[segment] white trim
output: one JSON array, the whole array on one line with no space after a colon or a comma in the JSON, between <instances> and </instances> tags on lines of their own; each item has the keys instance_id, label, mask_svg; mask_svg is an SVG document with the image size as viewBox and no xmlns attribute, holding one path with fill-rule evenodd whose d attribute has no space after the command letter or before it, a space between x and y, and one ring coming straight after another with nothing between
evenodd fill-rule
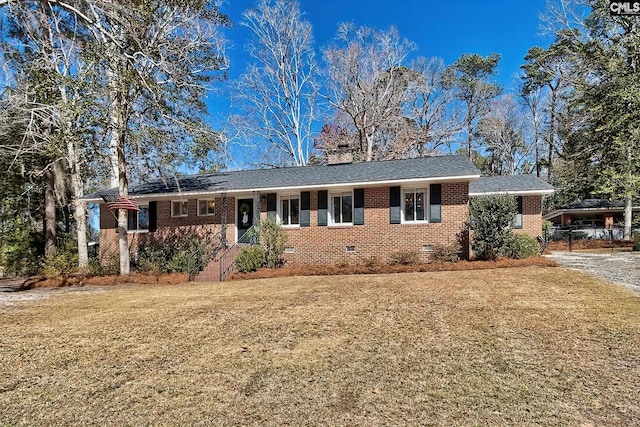
<instances>
[{"instance_id":1,"label":"white trim","mask_svg":"<svg viewBox=\"0 0 640 427\"><path fill-rule=\"evenodd\" d=\"M136 223L137 227L135 230L131 229L129 229L129 224L127 224L127 233L140 233L149 232L149 223L148 225L149 220L148 215L149 217L149 208L148 204L141 204L137 206L141 209L138 211L129 211L128 216L130 212L135 212L136 218ZM147 228L143 229L139 228L140 224L140 213L143 207L147 209ZM128 217L127 220L129 219Z\"/></svg>"},{"instance_id":2,"label":"white trim","mask_svg":"<svg viewBox=\"0 0 640 427\"><path fill-rule=\"evenodd\" d=\"M556 191L552 189L548 190L525 190L503 191L481 192L469 193L469 197L474 197L488 195L514 195L518 196L537 195L543 195L552 194Z\"/></svg>"},{"instance_id":3,"label":"white trim","mask_svg":"<svg viewBox=\"0 0 640 427\"><path fill-rule=\"evenodd\" d=\"M207 198L199 198L201 199L197 199L197 216L202 216L202 217L215 215L216 208L215 203L215 199L211 198L205 199ZM214 212L212 213L201 213L200 210L200 202L202 201L209 202L213 202L214 204ZM207 212L208 210L208 202L207 204Z\"/></svg>"},{"instance_id":4,"label":"white trim","mask_svg":"<svg viewBox=\"0 0 640 427\"><path fill-rule=\"evenodd\" d=\"M171 213L171 217L174 218L181 218L188 217L188 200L171 200L171 207L170 205ZM174 215L174 203L180 203L187 204L187 213L185 214Z\"/></svg>"},{"instance_id":5,"label":"white trim","mask_svg":"<svg viewBox=\"0 0 640 427\"><path fill-rule=\"evenodd\" d=\"M329 190L327 195L328 199L327 220L327 225L333 227L348 227L353 226L354 206L354 188L346 189L332 193ZM339 194L341 199L342 204L342 199L343 193L349 193L351 196L351 215L352 217L350 222L342 222L336 223L333 215L334 211L334 205L333 198Z\"/></svg>"},{"instance_id":6,"label":"white trim","mask_svg":"<svg viewBox=\"0 0 640 427\"><path fill-rule=\"evenodd\" d=\"M228 195L240 193L249 193L253 191L272 193L277 192L313 190L318 190L336 188L366 188L383 186L411 185L417 185L420 183L445 183L468 182L479 180L480 175L469 175L467 176L438 177L375 181L351 182L328 184L318 184L294 186L274 187L239 189L235 190L225 189L210 191L159 193L155 194L133 195L129 195L130 199L151 200L153 201L162 199L173 198L179 195L190 199L200 197L204 198L224 193ZM85 203L98 203L103 202L102 198L82 199ZM483 192L476 195L484 194Z\"/></svg>"},{"instance_id":7,"label":"white trim","mask_svg":"<svg viewBox=\"0 0 640 427\"><path fill-rule=\"evenodd\" d=\"M290 192L288 193L277 194L276 219L277 221L282 227L287 229L292 228L300 228L301 194L299 193ZM298 224L283 224L282 217L282 204L283 198L288 199L289 201L289 211L291 208L290 200L293 198L298 200Z\"/></svg>"},{"instance_id":8,"label":"white trim","mask_svg":"<svg viewBox=\"0 0 640 427\"><path fill-rule=\"evenodd\" d=\"M401 224L426 224L430 223L429 218L430 194L429 188L425 188L401 187ZM424 204L424 215L425 219L421 220L416 219L409 221L405 220L405 210L406 206L405 197L405 192L411 190L415 196L416 192L424 192L425 196ZM414 212L415 210L415 198L414 199Z\"/></svg>"}]
</instances>

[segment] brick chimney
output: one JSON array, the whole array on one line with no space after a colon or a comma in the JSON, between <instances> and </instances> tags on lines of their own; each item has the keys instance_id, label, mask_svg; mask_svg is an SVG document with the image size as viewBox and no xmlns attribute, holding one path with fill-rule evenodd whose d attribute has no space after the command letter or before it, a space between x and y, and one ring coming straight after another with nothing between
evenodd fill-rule
<instances>
[{"instance_id":1,"label":"brick chimney","mask_svg":"<svg viewBox=\"0 0 640 427\"><path fill-rule=\"evenodd\" d=\"M344 164L349 164L353 162L353 157L348 144L339 144L337 150L332 150L327 153L328 163L329 165Z\"/></svg>"}]
</instances>

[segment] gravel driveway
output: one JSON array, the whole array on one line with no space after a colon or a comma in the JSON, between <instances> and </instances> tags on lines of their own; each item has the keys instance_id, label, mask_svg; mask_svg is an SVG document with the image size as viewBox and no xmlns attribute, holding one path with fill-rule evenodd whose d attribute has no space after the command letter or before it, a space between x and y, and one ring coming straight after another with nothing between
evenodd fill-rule
<instances>
[{"instance_id":1,"label":"gravel driveway","mask_svg":"<svg viewBox=\"0 0 640 427\"><path fill-rule=\"evenodd\" d=\"M582 271L588 274L615 282L628 287L637 292L640 292L640 252L595 253L569 252L554 251L554 253L546 256L556 261L561 266Z\"/></svg>"}]
</instances>

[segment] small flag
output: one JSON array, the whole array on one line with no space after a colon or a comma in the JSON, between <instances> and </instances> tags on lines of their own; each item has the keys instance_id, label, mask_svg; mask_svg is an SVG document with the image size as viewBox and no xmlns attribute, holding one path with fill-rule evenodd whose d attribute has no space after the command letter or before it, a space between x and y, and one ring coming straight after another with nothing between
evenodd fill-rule
<instances>
[{"instance_id":1,"label":"small flag","mask_svg":"<svg viewBox=\"0 0 640 427\"><path fill-rule=\"evenodd\" d=\"M102 197L106 204L111 211L121 209L129 210L140 211L140 210L136 203L124 196L116 195L103 195Z\"/></svg>"}]
</instances>

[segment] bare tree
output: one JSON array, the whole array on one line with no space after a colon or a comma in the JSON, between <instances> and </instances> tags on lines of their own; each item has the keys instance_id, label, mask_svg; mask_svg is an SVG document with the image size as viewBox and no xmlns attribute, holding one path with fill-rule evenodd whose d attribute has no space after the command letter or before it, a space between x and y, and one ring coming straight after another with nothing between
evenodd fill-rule
<instances>
[{"instance_id":1,"label":"bare tree","mask_svg":"<svg viewBox=\"0 0 640 427\"><path fill-rule=\"evenodd\" d=\"M409 53L415 49L415 44L401 37L393 26L389 31L381 31L366 27L355 28L353 24L340 24L335 43L323 51L327 69L328 99L330 106L348 116L357 135L356 150L361 153L364 161L371 161L385 156L383 131L395 127L392 123L403 116L403 108L407 98L408 81L406 77L408 70L403 65Z\"/></svg>"},{"instance_id":2,"label":"bare tree","mask_svg":"<svg viewBox=\"0 0 640 427\"><path fill-rule=\"evenodd\" d=\"M447 69L442 59L438 58L427 59L422 57L412 63L411 68L415 74L410 83L408 97L409 102L405 115L413 126L410 126L409 137L411 141L411 154L417 156L423 156L441 153L443 148L449 147L461 129L461 118L458 110L451 108L454 99L453 92L442 83L446 77Z\"/></svg>"},{"instance_id":3,"label":"bare tree","mask_svg":"<svg viewBox=\"0 0 640 427\"><path fill-rule=\"evenodd\" d=\"M513 175L520 170L528 158L529 150L524 137L525 131L525 124L524 115L521 107L511 95L504 95L492 101L490 112L479 121L477 135L483 141L490 156L490 173L498 175Z\"/></svg>"},{"instance_id":4,"label":"bare tree","mask_svg":"<svg viewBox=\"0 0 640 427\"><path fill-rule=\"evenodd\" d=\"M533 90L524 90L524 86L520 91L520 96L526 108L526 113L530 121L532 132L530 144L534 152L534 165L537 177L541 177L541 162L540 147L543 128L544 112L543 107L545 99L542 89L540 88Z\"/></svg>"},{"instance_id":5,"label":"bare tree","mask_svg":"<svg viewBox=\"0 0 640 427\"><path fill-rule=\"evenodd\" d=\"M276 151L267 158L276 159L282 157L285 162L300 166L307 163L312 145L312 126L317 118L317 66L313 45L312 25L303 16L298 2L294 0L259 0L256 7L245 12L243 24L252 31L252 40L248 48L248 53L253 61L239 80L237 95L243 108L243 119L240 124L245 135L262 143L266 141L268 145L266 152Z\"/></svg>"}]
</instances>

